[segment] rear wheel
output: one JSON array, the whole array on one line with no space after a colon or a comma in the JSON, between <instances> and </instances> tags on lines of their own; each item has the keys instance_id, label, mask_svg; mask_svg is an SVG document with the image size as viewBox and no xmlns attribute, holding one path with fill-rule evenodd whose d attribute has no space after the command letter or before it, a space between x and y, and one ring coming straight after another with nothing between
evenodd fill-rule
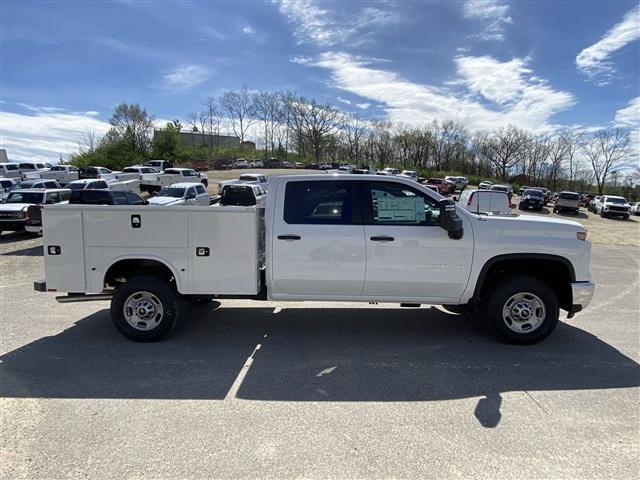
<instances>
[{"instance_id":1,"label":"rear wheel","mask_svg":"<svg viewBox=\"0 0 640 480\"><path fill-rule=\"evenodd\" d=\"M532 344L544 340L557 326L559 315L559 304L555 292L546 284L537 279L521 275L510 275L494 283L488 289L489 295L483 311L486 324L500 339L508 343L517 344Z\"/></svg>"},{"instance_id":2,"label":"rear wheel","mask_svg":"<svg viewBox=\"0 0 640 480\"><path fill-rule=\"evenodd\" d=\"M117 330L126 337L136 342L150 342L158 340L170 333L175 327L179 318L181 307L177 292L166 283L158 278L150 276L139 276L128 281L117 288L111 302L111 318Z\"/></svg>"},{"instance_id":3,"label":"rear wheel","mask_svg":"<svg viewBox=\"0 0 640 480\"><path fill-rule=\"evenodd\" d=\"M607 218L607 214L603 211L601 211L600 214L601 218Z\"/></svg>"}]
</instances>

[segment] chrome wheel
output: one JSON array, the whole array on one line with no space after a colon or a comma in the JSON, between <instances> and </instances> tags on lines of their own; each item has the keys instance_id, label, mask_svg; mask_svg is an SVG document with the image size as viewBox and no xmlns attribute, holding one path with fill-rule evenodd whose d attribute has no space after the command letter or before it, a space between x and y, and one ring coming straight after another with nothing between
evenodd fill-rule
<instances>
[{"instance_id":1,"label":"chrome wheel","mask_svg":"<svg viewBox=\"0 0 640 480\"><path fill-rule=\"evenodd\" d=\"M537 296L528 292L522 292L513 295L506 301L503 308L502 317L504 322L509 329L517 333L527 333L532 332L539 328L544 322L546 315L546 310L543 301Z\"/></svg>"},{"instance_id":2,"label":"chrome wheel","mask_svg":"<svg viewBox=\"0 0 640 480\"><path fill-rule=\"evenodd\" d=\"M156 328L162 320L164 312L162 304L157 296L145 291L141 291L131 294L124 303L123 312L126 322L133 328L140 331L147 331Z\"/></svg>"}]
</instances>

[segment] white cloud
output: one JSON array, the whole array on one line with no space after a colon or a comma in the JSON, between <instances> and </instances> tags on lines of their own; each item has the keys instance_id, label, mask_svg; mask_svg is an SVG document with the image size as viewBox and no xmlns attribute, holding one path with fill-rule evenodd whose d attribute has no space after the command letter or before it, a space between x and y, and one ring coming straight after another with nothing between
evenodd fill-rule
<instances>
[{"instance_id":1,"label":"white cloud","mask_svg":"<svg viewBox=\"0 0 640 480\"><path fill-rule=\"evenodd\" d=\"M394 72L372 68L372 60L340 52L326 52L315 58L297 58L292 61L300 64L328 69L331 73L333 86L356 95L384 104L390 120L410 124L423 124L435 119L450 119L459 121L473 130L491 129L503 125L512 124L535 131L547 131L555 127L550 122L552 115L569 108L575 103L573 96L567 92L557 91L541 80L531 76L523 60L518 59L502 63L488 57L480 57L479 62L489 63L499 71L516 70L509 75L516 80L516 85L512 87L507 95L501 95L484 76L475 75L472 68L465 69L465 75L456 82L463 92L446 90L427 84L420 84L406 80ZM474 97L480 95L495 104L497 108L489 108ZM474 57L460 57L460 64L468 66L474 64Z\"/></svg>"},{"instance_id":2,"label":"white cloud","mask_svg":"<svg viewBox=\"0 0 640 480\"><path fill-rule=\"evenodd\" d=\"M338 96L337 99L340 102L349 105L353 104L352 103L350 100L346 99L343 98Z\"/></svg>"},{"instance_id":3,"label":"white cloud","mask_svg":"<svg viewBox=\"0 0 640 480\"><path fill-rule=\"evenodd\" d=\"M242 32L245 34L249 35L253 35L256 33L253 27L249 25L244 25L246 26L242 27Z\"/></svg>"},{"instance_id":4,"label":"white cloud","mask_svg":"<svg viewBox=\"0 0 640 480\"><path fill-rule=\"evenodd\" d=\"M364 103L358 103L355 105L359 108L364 110L368 109L371 105L371 103L366 103L366 102Z\"/></svg>"},{"instance_id":5,"label":"white cloud","mask_svg":"<svg viewBox=\"0 0 640 480\"><path fill-rule=\"evenodd\" d=\"M467 0L463 7L463 13L466 18L477 19L487 22L487 24L481 33L474 37L484 40L493 40L500 41L504 40L504 25L512 23L512 19L508 15L509 5L505 4L499 0Z\"/></svg>"},{"instance_id":6,"label":"white cloud","mask_svg":"<svg viewBox=\"0 0 640 480\"><path fill-rule=\"evenodd\" d=\"M172 70L164 75L160 83L160 86L165 89L175 89L184 90L192 88L206 81L211 75L211 71L206 65L182 64L177 66Z\"/></svg>"},{"instance_id":7,"label":"white cloud","mask_svg":"<svg viewBox=\"0 0 640 480\"><path fill-rule=\"evenodd\" d=\"M99 120L90 115L70 113L49 113L42 110L34 115L28 115L4 111L0 113L0 122L2 126L0 133L0 148L6 148L9 160L18 160L58 161L60 155L66 158L72 153L78 151L83 133L91 129L101 136L111 127L108 123Z\"/></svg>"},{"instance_id":8,"label":"white cloud","mask_svg":"<svg viewBox=\"0 0 640 480\"><path fill-rule=\"evenodd\" d=\"M582 50L576 57L576 65L579 71L591 78L602 75L603 79L598 82L601 85L607 84L612 75L615 71L612 64L608 59L613 53L630 43L640 39L640 4L626 14L621 22L615 25L596 43Z\"/></svg>"},{"instance_id":9,"label":"white cloud","mask_svg":"<svg viewBox=\"0 0 640 480\"><path fill-rule=\"evenodd\" d=\"M636 161L640 161L640 97L636 97L628 102L627 106L617 111L615 115L614 125L620 127L629 128L631 137L631 148L636 157Z\"/></svg>"},{"instance_id":10,"label":"white cloud","mask_svg":"<svg viewBox=\"0 0 640 480\"><path fill-rule=\"evenodd\" d=\"M339 18L335 12L319 7L313 0L281 0L274 2L279 4L279 11L286 16L295 27L294 34L299 43L312 43L322 47L332 46L342 42L350 41L350 45L360 45L371 42L370 35L375 28L398 23L401 16L394 10L383 9L376 7L365 7L352 17L348 18Z\"/></svg>"}]
</instances>

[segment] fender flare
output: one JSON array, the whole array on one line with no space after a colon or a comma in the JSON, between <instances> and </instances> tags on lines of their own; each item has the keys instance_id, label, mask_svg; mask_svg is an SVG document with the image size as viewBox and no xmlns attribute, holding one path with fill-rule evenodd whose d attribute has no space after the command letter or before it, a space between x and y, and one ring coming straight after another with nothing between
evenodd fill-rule
<instances>
[{"instance_id":1,"label":"fender flare","mask_svg":"<svg viewBox=\"0 0 640 480\"><path fill-rule=\"evenodd\" d=\"M182 292L182 288L181 280L179 276L176 268L164 258L154 255L145 255L127 254L116 257L101 274L102 280L102 284L104 285L106 277L106 273L110 270L112 266L121 261L126 260L150 260L155 261L163 265L169 269L173 274L178 292Z\"/></svg>"}]
</instances>

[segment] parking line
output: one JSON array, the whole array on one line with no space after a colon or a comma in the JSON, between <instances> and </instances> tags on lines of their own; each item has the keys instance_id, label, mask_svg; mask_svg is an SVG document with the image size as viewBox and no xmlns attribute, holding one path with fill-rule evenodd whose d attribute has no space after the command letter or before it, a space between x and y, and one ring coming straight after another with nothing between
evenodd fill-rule
<instances>
[{"instance_id":1,"label":"parking line","mask_svg":"<svg viewBox=\"0 0 640 480\"><path fill-rule=\"evenodd\" d=\"M236 396L250 368L253 363L255 353L262 347L262 343L258 343L251 354L247 359L238 374L226 395L223 401L233 401L237 400ZM263 336L266 338L267 334Z\"/></svg>"}]
</instances>

